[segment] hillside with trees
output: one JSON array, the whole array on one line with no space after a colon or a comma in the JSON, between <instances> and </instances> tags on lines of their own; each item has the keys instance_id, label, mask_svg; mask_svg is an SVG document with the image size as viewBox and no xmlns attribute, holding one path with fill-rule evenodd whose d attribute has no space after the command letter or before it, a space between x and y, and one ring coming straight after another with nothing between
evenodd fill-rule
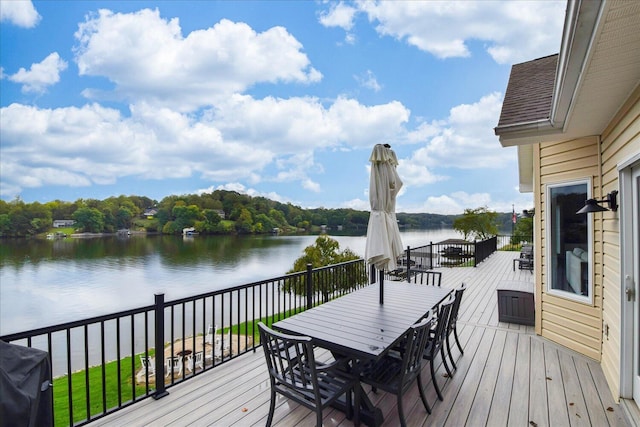
<instances>
[{"instance_id":1,"label":"hillside with trees","mask_svg":"<svg viewBox=\"0 0 640 427\"><path fill-rule=\"evenodd\" d=\"M250 234L279 232L288 233L317 231L324 228L352 233L365 233L370 212L345 208L337 209L316 208L304 209L290 203L282 203L262 197L254 197L233 191L217 190L210 193L167 196L159 202L144 196L126 196L110 197L104 200L81 199L71 202L56 200L44 203L37 202L27 203L18 198L8 202L0 199L0 237L26 237L44 234L51 231L55 220L74 220L73 231L79 233L115 233L119 230L126 230L172 234L181 234L184 228L191 228L199 234ZM458 216L423 213L417 214L397 213L400 229L450 228ZM498 214L500 219L510 220L510 214Z\"/></svg>"}]
</instances>

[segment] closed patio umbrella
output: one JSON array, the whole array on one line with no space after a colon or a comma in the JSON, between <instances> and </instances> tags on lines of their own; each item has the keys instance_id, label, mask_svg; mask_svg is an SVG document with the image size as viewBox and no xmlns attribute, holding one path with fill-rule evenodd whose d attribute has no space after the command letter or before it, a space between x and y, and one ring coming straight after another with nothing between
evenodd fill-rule
<instances>
[{"instance_id":1,"label":"closed patio umbrella","mask_svg":"<svg viewBox=\"0 0 640 427\"><path fill-rule=\"evenodd\" d=\"M370 158L371 166L369 195L371 210L368 224L365 251L365 258L368 264L372 264L381 272L385 270L389 271L397 268L396 259L404 252L395 212L396 197L403 184L396 170L398 163L396 155L387 144L375 144ZM381 279L380 288L380 303L383 304L383 284Z\"/></svg>"}]
</instances>

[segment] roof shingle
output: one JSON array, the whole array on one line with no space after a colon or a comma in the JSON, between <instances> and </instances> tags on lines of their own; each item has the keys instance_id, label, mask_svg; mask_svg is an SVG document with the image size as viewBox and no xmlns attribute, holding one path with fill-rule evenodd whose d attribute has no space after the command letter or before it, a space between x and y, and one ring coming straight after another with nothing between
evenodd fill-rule
<instances>
[{"instance_id":1,"label":"roof shingle","mask_svg":"<svg viewBox=\"0 0 640 427\"><path fill-rule=\"evenodd\" d=\"M530 61L513 65L503 103L498 127L521 124L550 118L553 91L556 74L557 63L559 55L555 54Z\"/></svg>"}]
</instances>

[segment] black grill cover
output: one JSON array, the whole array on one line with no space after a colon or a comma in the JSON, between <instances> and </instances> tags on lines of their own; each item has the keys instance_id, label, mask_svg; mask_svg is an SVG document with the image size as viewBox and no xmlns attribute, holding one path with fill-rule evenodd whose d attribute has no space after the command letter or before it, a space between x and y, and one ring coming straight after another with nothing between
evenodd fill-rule
<instances>
[{"instance_id":1,"label":"black grill cover","mask_svg":"<svg viewBox=\"0 0 640 427\"><path fill-rule=\"evenodd\" d=\"M37 349L10 344L0 340L0 427L43 426L53 426L52 402L51 371L47 352Z\"/></svg>"}]
</instances>

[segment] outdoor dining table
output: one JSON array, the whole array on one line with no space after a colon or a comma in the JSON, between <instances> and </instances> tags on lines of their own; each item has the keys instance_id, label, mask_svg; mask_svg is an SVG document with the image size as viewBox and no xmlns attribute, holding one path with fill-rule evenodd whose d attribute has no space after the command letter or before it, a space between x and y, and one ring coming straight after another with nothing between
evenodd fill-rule
<instances>
[{"instance_id":1,"label":"outdoor dining table","mask_svg":"<svg viewBox=\"0 0 640 427\"><path fill-rule=\"evenodd\" d=\"M354 374L359 375L359 368L365 363L379 360L397 343L412 325L420 320L431 310L435 308L451 294L452 290L447 288L412 284L405 282L386 281L384 303L380 305L379 292L379 285L376 283L305 311L274 323L273 327L285 333L308 336L312 338L315 345L329 350L336 355L353 359ZM383 420L381 411L374 406L360 387L356 392L355 405L359 405L361 420L368 425L381 425Z\"/></svg>"}]
</instances>

